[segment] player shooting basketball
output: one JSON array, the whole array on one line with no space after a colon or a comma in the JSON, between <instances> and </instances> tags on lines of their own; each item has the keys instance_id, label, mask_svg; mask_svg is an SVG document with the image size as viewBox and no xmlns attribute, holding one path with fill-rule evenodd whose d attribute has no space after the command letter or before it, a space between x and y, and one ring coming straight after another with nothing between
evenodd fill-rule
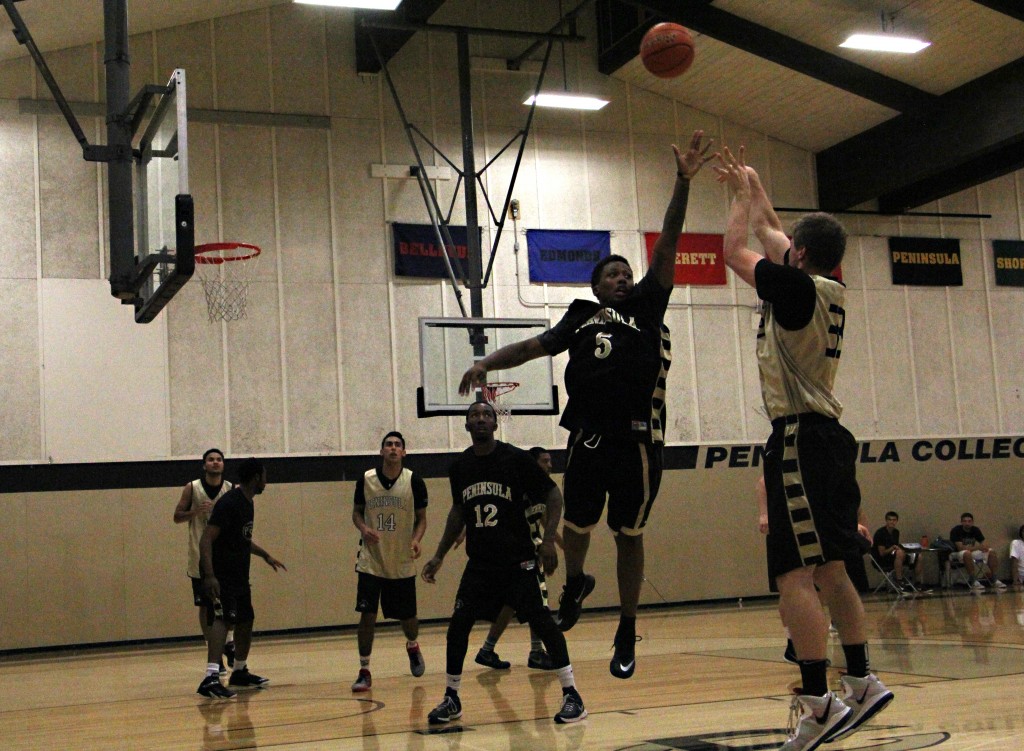
<instances>
[{"instance_id":1,"label":"player shooting basketball","mask_svg":"<svg viewBox=\"0 0 1024 751\"><path fill-rule=\"evenodd\" d=\"M674 145L676 180L647 274L634 286L632 269L626 259L615 254L602 259L593 269L591 283L595 300L574 300L558 325L540 335L501 348L474 364L462 377L460 394L486 382L487 371L509 369L536 358L570 352L564 380L569 399L560 424L570 432L564 484L565 510L563 534L567 576L556 620L563 631L570 630L580 616L583 601L595 587L595 579L583 571L591 533L600 520L607 497L609 525L616 541L621 612L610 669L613 676L628 679L635 670L636 616L644 568L643 531L661 480L666 375L670 361L668 329L662 324L674 282L676 248L685 217L691 180L708 160L712 140L702 146L704 131L696 130L685 153Z\"/></svg>"}]
</instances>

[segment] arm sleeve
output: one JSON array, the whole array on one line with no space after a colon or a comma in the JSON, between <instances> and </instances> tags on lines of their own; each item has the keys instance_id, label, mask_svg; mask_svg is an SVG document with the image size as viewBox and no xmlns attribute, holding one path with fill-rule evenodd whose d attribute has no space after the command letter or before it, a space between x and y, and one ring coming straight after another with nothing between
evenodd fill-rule
<instances>
[{"instance_id":1,"label":"arm sleeve","mask_svg":"<svg viewBox=\"0 0 1024 751\"><path fill-rule=\"evenodd\" d=\"M553 356L565 351L569 348L572 336L577 327L575 324L577 316L573 314L576 307L576 302L574 302L556 325L538 335L538 341L547 354Z\"/></svg>"},{"instance_id":2,"label":"arm sleeve","mask_svg":"<svg viewBox=\"0 0 1024 751\"><path fill-rule=\"evenodd\" d=\"M365 506L365 497L364 482L365 476L360 476L356 483L353 502L354 506Z\"/></svg>"},{"instance_id":3,"label":"arm sleeve","mask_svg":"<svg viewBox=\"0 0 1024 751\"><path fill-rule=\"evenodd\" d=\"M648 271L634 289L637 296L642 302L643 311L645 315L659 321L663 320L673 289L662 287L653 276L652 272Z\"/></svg>"},{"instance_id":4,"label":"arm sleeve","mask_svg":"<svg viewBox=\"0 0 1024 751\"><path fill-rule=\"evenodd\" d=\"M810 276L798 269L792 267L774 263L764 258L755 265L755 278L757 294L763 300L769 302L779 323L784 329L793 331L804 328L812 320L817 295L814 283Z\"/></svg>"},{"instance_id":5,"label":"arm sleeve","mask_svg":"<svg viewBox=\"0 0 1024 751\"><path fill-rule=\"evenodd\" d=\"M414 509L426 508L428 504L428 495L427 488L423 479L418 474L413 473L411 481L414 498Z\"/></svg>"}]
</instances>

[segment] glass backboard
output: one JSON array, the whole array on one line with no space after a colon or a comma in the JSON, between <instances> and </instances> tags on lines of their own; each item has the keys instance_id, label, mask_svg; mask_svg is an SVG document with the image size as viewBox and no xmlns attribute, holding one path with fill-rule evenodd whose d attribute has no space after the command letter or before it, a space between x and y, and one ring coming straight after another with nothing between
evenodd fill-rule
<instances>
[{"instance_id":1,"label":"glass backboard","mask_svg":"<svg viewBox=\"0 0 1024 751\"><path fill-rule=\"evenodd\" d=\"M450 415L464 415L468 406L478 398L476 392L460 397L458 389L463 373L478 359L508 344L539 335L549 328L549 321L542 319L430 318L419 318L419 335L421 370L421 386L417 391L419 417ZM488 373L488 382L515 382L519 384L515 390L503 396L502 400L514 415L553 415L559 412L557 387L553 386L551 357L540 357L508 371L499 370ZM480 343L480 354L475 356L473 338Z\"/></svg>"}]
</instances>

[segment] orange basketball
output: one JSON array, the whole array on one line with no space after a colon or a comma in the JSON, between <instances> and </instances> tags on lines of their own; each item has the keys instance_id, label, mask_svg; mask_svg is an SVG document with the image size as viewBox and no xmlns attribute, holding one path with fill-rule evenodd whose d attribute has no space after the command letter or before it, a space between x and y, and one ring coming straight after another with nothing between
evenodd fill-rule
<instances>
[{"instance_id":1,"label":"orange basketball","mask_svg":"<svg viewBox=\"0 0 1024 751\"><path fill-rule=\"evenodd\" d=\"M693 61L695 53L692 36L686 28L678 24L665 22L657 24L647 31L642 40L640 48L640 55L644 66L652 74L661 78L674 78L688 70Z\"/></svg>"}]
</instances>

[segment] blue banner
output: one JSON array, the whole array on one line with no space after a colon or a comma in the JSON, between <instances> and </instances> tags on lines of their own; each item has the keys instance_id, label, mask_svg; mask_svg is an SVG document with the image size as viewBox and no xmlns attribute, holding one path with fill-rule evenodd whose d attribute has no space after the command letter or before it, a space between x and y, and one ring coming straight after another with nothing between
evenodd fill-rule
<instances>
[{"instance_id":1,"label":"blue banner","mask_svg":"<svg viewBox=\"0 0 1024 751\"><path fill-rule=\"evenodd\" d=\"M589 283L593 267L600 260L610 255L610 232L586 230L527 230L527 238L530 282Z\"/></svg>"},{"instance_id":2,"label":"blue banner","mask_svg":"<svg viewBox=\"0 0 1024 751\"><path fill-rule=\"evenodd\" d=\"M432 225L424 225L392 223L395 275L425 278L450 278ZM468 269L467 252L467 231L465 226L449 226L448 229L454 246L448 248L448 254L457 279L460 266L464 270Z\"/></svg>"}]
</instances>

